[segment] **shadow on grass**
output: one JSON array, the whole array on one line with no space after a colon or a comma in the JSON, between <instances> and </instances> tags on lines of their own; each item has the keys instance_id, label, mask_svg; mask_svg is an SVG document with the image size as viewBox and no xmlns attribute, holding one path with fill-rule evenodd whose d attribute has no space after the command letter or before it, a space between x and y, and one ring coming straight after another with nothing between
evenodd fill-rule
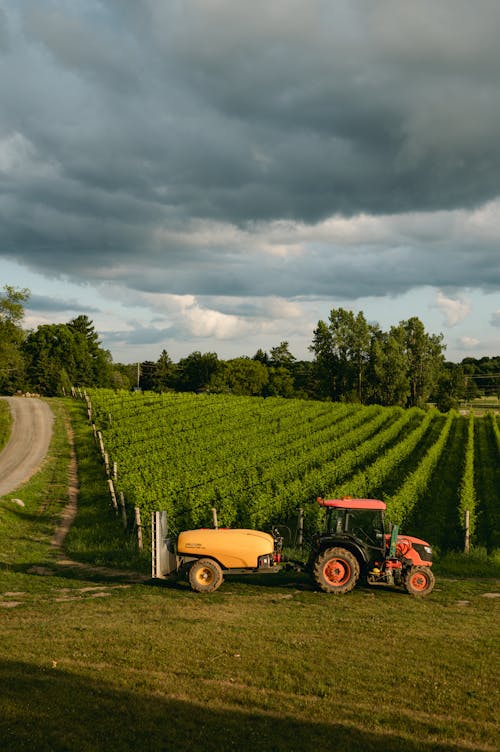
<instances>
[{"instance_id":1,"label":"shadow on grass","mask_svg":"<svg viewBox=\"0 0 500 752\"><path fill-rule=\"evenodd\" d=\"M23 563L9 563L0 561L0 571L31 575L37 577L54 577L65 579L88 581L100 583L127 582L148 585L152 585L156 582L138 573L131 571L110 570L106 568L93 567L79 562L69 563L62 563L54 559L40 560L35 562L31 561Z\"/></svg>"},{"instance_id":2,"label":"shadow on grass","mask_svg":"<svg viewBox=\"0 0 500 752\"><path fill-rule=\"evenodd\" d=\"M449 752L458 748L453 744L416 742L394 733L365 732L341 723L310 722L289 716L244 711L239 708L211 708L205 704L148 694L139 686L136 691L118 689L100 680L73 674L48 666L44 668L20 662L3 661L0 665L0 735L3 752L23 752L27 750L41 752L77 751L82 752L141 750L190 752L194 749L202 749L206 752L223 752L227 750L250 750L254 752L289 752L295 750L332 750L374 752ZM175 693L175 677L172 677L172 693ZM329 710L325 707L324 713L328 718Z\"/></svg>"},{"instance_id":3,"label":"shadow on grass","mask_svg":"<svg viewBox=\"0 0 500 752\"><path fill-rule=\"evenodd\" d=\"M144 585L149 588L183 591L191 591L187 577L174 576L163 579L156 579L138 572L95 566L81 562L62 561L55 559L47 559L35 562L15 563L0 562L0 570L27 575L43 577L51 576L59 578L99 583L128 583ZM218 592L229 589L232 596L245 595L245 586L261 588L264 593L266 589L300 592L320 592L308 575L284 572L271 575L260 575L256 574L227 576ZM372 587L360 582L355 589L372 593L380 590L408 596L404 589L386 586ZM334 596L322 593L325 598L350 596ZM199 594L200 599L211 595ZM231 589L231 584L238 585L236 589Z\"/></svg>"}]
</instances>

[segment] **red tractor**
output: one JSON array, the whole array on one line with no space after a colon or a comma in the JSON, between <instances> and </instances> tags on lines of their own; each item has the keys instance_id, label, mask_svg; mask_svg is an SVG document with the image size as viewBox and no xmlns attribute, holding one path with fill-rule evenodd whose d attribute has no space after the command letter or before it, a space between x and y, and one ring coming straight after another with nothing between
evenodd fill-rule
<instances>
[{"instance_id":1,"label":"red tractor","mask_svg":"<svg viewBox=\"0 0 500 752\"><path fill-rule=\"evenodd\" d=\"M432 549L428 543L417 538L398 534L398 526L393 526L390 532L384 517L386 506L382 501L370 499L345 498L326 500L318 498L318 503L326 509L326 524L323 531L312 536L308 568L321 589L330 593L345 593L351 591L362 576L369 585L383 584L402 586L412 595L423 596L431 592L435 583L432 571Z\"/></svg>"}]
</instances>

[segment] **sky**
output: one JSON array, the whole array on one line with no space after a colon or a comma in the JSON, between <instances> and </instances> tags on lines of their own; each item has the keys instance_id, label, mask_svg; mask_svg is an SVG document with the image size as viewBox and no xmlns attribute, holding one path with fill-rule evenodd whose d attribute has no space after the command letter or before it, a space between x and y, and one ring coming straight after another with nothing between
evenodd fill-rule
<instances>
[{"instance_id":1,"label":"sky","mask_svg":"<svg viewBox=\"0 0 500 752\"><path fill-rule=\"evenodd\" d=\"M156 360L165 349L175 362L193 351L214 352L225 359L271 349L285 340L296 359L309 358L314 329L335 307L347 308L386 329L417 315L431 334L443 334L447 360L500 355L500 2L491 0L251 0L0 0L0 284L31 290L24 327L65 322L86 313L116 362Z\"/></svg>"}]
</instances>

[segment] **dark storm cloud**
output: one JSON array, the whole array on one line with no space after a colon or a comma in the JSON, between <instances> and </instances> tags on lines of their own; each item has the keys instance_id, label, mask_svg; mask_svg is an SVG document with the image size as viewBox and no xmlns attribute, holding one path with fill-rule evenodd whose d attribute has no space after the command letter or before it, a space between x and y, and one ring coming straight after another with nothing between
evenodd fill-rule
<instances>
[{"instance_id":1,"label":"dark storm cloud","mask_svg":"<svg viewBox=\"0 0 500 752\"><path fill-rule=\"evenodd\" d=\"M30 294L29 300L26 307L29 312L45 313L68 312L81 312L83 308L86 313L99 313L100 309L75 301L67 300L34 294Z\"/></svg>"},{"instance_id":2,"label":"dark storm cloud","mask_svg":"<svg viewBox=\"0 0 500 752\"><path fill-rule=\"evenodd\" d=\"M496 34L500 24L500 4L492 0L404 3L394 0L286 0L244 2L195 0L178 3L155 0L99 0L68 3L57 0L0 0L0 253L48 274L115 282L146 291L207 295L356 296L400 291L421 285L499 287L500 268L488 239L478 247L465 237L443 242L434 231L426 238L427 217L436 210L470 209L497 198L500 163L500 50ZM309 225L335 215L396 215L427 212L405 237L390 221L380 243L361 242L356 251L336 240L309 240L298 256L264 254L258 249L268 221L289 220L291 237L295 222ZM189 239L193 221L237 226L246 234L235 243Z\"/></svg>"}]
</instances>

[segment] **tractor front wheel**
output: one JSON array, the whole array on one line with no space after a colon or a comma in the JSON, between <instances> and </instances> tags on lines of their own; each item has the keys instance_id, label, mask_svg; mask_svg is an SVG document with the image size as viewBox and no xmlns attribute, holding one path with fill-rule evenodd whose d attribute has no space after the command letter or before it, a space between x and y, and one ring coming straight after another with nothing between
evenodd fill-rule
<instances>
[{"instance_id":1,"label":"tractor front wheel","mask_svg":"<svg viewBox=\"0 0 500 752\"><path fill-rule=\"evenodd\" d=\"M411 595L418 596L424 596L428 594L434 589L435 579L430 567L412 567L405 576L404 584L406 589Z\"/></svg>"},{"instance_id":2,"label":"tractor front wheel","mask_svg":"<svg viewBox=\"0 0 500 752\"><path fill-rule=\"evenodd\" d=\"M223 581L223 576L221 568L218 563L210 559L199 559L189 568L189 582L192 589L197 592L202 593L208 593L213 592L219 588Z\"/></svg>"},{"instance_id":3,"label":"tractor front wheel","mask_svg":"<svg viewBox=\"0 0 500 752\"><path fill-rule=\"evenodd\" d=\"M360 570L359 564L355 556L349 551L343 548L335 547L326 550L317 557L314 566L314 579L322 590L329 593L346 593L352 590L359 578Z\"/></svg>"}]
</instances>

